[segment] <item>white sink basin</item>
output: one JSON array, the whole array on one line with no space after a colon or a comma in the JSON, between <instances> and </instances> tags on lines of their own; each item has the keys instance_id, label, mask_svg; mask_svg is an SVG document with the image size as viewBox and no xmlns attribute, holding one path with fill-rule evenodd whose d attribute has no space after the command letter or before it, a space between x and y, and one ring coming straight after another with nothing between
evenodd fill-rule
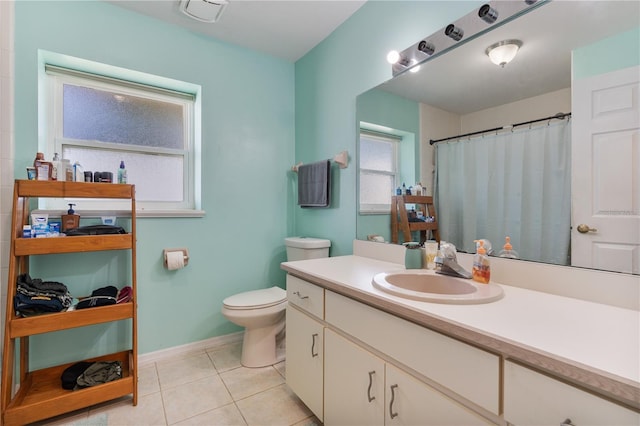
<instances>
[{"instance_id":1,"label":"white sink basin","mask_svg":"<svg viewBox=\"0 0 640 426\"><path fill-rule=\"evenodd\" d=\"M414 300L450 304L479 304L492 302L503 298L503 289L495 283L483 284L471 280L437 274L432 270L415 270L397 271L385 273L379 273L374 276L372 282L376 288L396 296Z\"/></svg>"}]
</instances>

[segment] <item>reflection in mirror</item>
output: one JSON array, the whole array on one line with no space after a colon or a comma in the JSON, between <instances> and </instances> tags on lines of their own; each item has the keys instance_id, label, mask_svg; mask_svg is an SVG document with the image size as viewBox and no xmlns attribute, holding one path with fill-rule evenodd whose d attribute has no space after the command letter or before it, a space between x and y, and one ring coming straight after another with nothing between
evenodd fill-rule
<instances>
[{"instance_id":1,"label":"reflection in mirror","mask_svg":"<svg viewBox=\"0 0 640 426\"><path fill-rule=\"evenodd\" d=\"M420 182L424 192L435 197L441 239L453 242L460 250L475 252L474 239L488 238L497 255L508 235L521 259L556 264L578 266L640 274L640 146L638 95L640 36L640 2L552 1L424 63L418 73L405 72L357 97L357 118L363 138L367 132L394 136L401 147L409 146L415 157L406 161L398 154L395 178L377 188L375 208L365 205L373 190L362 193L363 168L359 175L357 239L376 236L378 240L391 241L390 200L402 182L408 187ZM513 61L501 67L490 62L485 52L488 46L507 39L519 39L523 45ZM511 125L561 113L572 113L571 118L513 127ZM617 109L626 111L619 120L628 120L616 128L607 127ZM481 133L432 144L428 141L474 132ZM404 136L409 135L417 142L404 146ZM601 82L603 75L614 83ZM552 26L553 32L542 30Z\"/></svg>"}]
</instances>

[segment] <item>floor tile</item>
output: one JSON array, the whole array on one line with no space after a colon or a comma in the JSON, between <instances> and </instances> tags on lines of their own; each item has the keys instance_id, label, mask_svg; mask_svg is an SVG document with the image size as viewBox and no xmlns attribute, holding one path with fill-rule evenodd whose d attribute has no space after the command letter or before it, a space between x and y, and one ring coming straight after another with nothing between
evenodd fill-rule
<instances>
[{"instance_id":1,"label":"floor tile","mask_svg":"<svg viewBox=\"0 0 640 426\"><path fill-rule=\"evenodd\" d=\"M282 377L286 379L286 363L283 361L278 363L273 366L279 373Z\"/></svg>"},{"instance_id":2,"label":"floor tile","mask_svg":"<svg viewBox=\"0 0 640 426\"><path fill-rule=\"evenodd\" d=\"M236 405L233 403L228 405L218 408L190 418L176 424L176 426L243 426L247 425Z\"/></svg>"},{"instance_id":3,"label":"floor tile","mask_svg":"<svg viewBox=\"0 0 640 426\"><path fill-rule=\"evenodd\" d=\"M159 381L155 363L144 367L139 368L138 373L138 395L142 396L158 392L160 391Z\"/></svg>"},{"instance_id":4,"label":"floor tile","mask_svg":"<svg viewBox=\"0 0 640 426\"><path fill-rule=\"evenodd\" d=\"M233 402L232 398L227 389L218 375L213 375L185 384L162 390L162 396L168 424L173 424L206 412L213 409L218 408Z\"/></svg>"},{"instance_id":5,"label":"floor tile","mask_svg":"<svg viewBox=\"0 0 640 426\"><path fill-rule=\"evenodd\" d=\"M289 426L301 421L312 416L312 413L284 384L277 387L238 401L236 403L249 426L275 426L284 425Z\"/></svg>"},{"instance_id":6,"label":"floor tile","mask_svg":"<svg viewBox=\"0 0 640 426\"><path fill-rule=\"evenodd\" d=\"M160 361L156 363L157 370L160 386L163 390L171 387L191 382L217 373L210 358L204 353L191 356L178 357L167 360Z\"/></svg>"},{"instance_id":7,"label":"floor tile","mask_svg":"<svg viewBox=\"0 0 640 426\"><path fill-rule=\"evenodd\" d=\"M159 392L144 396L138 398L138 404L133 406L130 398L121 398L112 403L102 404L96 408L90 409L89 414L89 418L103 414L106 414L108 426L158 426L167 424L165 418L161 395Z\"/></svg>"},{"instance_id":8,"label":"floor tile","mask_svg":"<svg viewBox=\"0 0 640 426\"><path fill-rule=\"evenodd\" d=\"M242 342L233 343L207 350L209 356L213 362L215 367L218 372L221 372L240 367L241 365Z\"/></svg>"},{"instance_id":9,"label":"floor tile","mask_svg":"<svg viewBox=\"0 0 640 426\"><path fill-rule=\"evenodd\" d=\"M318 420L315 416L312 416L292 425L293 426L323 426L323 423Z\"/></svg>"},{"instance_id":10,"label":"floor tile","mask_svg":"<svg viewBox=\"0 0 640 426\"><path fill-rule=\"evenodd\" d=\"M284 383L283 378L272 366L258 368L239 368L220 373L220 376L227 387L235 401L274 387Z\"/></svg>"}]
</instances>

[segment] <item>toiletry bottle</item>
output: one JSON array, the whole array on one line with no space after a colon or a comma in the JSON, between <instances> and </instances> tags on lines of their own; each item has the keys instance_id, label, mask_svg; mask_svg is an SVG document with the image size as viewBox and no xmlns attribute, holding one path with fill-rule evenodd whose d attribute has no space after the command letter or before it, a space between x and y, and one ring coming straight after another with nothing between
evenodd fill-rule
<instances>
[{"instance_id":1,"label":"toiletry bottle","mask_svg":"<svg viewBox=\"0 0 640 426\"><path fill-rule=\"evenodd\" d=\"M33 167L37 168L40 162L44 161L44 153L38 151L34 160Z\"/></svg>"},{"instance_id":2,"label":"toiletry bottle","mask_svg":"<svg viewBox=\"0 0 640 426\"><path fill-rule=\"evenodd\" d=\"M477 252L474 258L472 272L472 276L475 281L486 284L490 282L490 261L483 246L484 242L481 240L476 240L477 246Z\"/></svg>"},{"instance_id":3,"label":"toiletry bottle","mask_svg":"<svg viewBox=\"0 0 640 426\"><path fill-rule=\"evenodd\" d=\"M122 159L118 170L118 183L121 184L126 184L127 182L127 173L124 162Z\"/></svg>"},{"instance_id":4,"label":"toiletry bottle","mask_svg":"<svg viewBox=\"0 0 640 426\"><path fill-rule=\"evenodd\" d=\"M505 243L502 250L500 251L499 256L500 257L505 258L518 259L519 257L518 253L514 250L510 242L510 237L506 235L505 239Z\"/></svg>"},{"instance_id":5,"label":"toiletry bottle","mask_svg":"<svg viewBox=\"0 0 640 426\"><path fill-rule=\"evenodd\" d=\"M63 232L67 230L77 228L79 225L80 220L80 216L76 214L73 208L74 204L69 203L69 208L66 215L62 215L61 219L62 223L61 224Z\"/></svg>"},{"instance_id":6,"label":"toiletry bottle","mask_svg":"<svg viewBox=\"0 0 640 426\"><path fill-rule=\"evenodd\" d=\"M407 189L405 184L403 181L402 188L402 195L403 195L407 194Z\"/></svg>"},{"instance_id":7,"label":"toiletry bottle","mask_svg":"<svg viewBox=\"0 0 640 426\"><path fill-rule=\"evenodd\" d=\"M58 180L58 176L60 165L60 161L59 154L54 152L54 156L52 162L52 180Z\"/></svg>"}]
</instances>

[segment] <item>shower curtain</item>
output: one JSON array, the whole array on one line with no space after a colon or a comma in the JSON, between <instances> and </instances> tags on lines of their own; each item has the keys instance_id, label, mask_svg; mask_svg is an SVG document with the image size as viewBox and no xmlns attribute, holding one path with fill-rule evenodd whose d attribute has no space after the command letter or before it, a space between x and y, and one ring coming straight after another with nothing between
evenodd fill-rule
<instances>
[{"instance_id":1,"label":"shower curtain","mask_svg":"<svg viewBox=\"0 0 640 426\"><path fill-rule=\"evenodd\" d=\"M571 199L570 195L571 163L570 157L571 141L569 120L562 121L459 141L437 143L436 149L435 201L441 239L453 243L459 250L475 253L475 239L488 239L492 244L495 256L502 248L506 236L510 236L512 245L522 259L565 265L569 264L570 248L570 215Z\"/></svg>"}]
</instances>

